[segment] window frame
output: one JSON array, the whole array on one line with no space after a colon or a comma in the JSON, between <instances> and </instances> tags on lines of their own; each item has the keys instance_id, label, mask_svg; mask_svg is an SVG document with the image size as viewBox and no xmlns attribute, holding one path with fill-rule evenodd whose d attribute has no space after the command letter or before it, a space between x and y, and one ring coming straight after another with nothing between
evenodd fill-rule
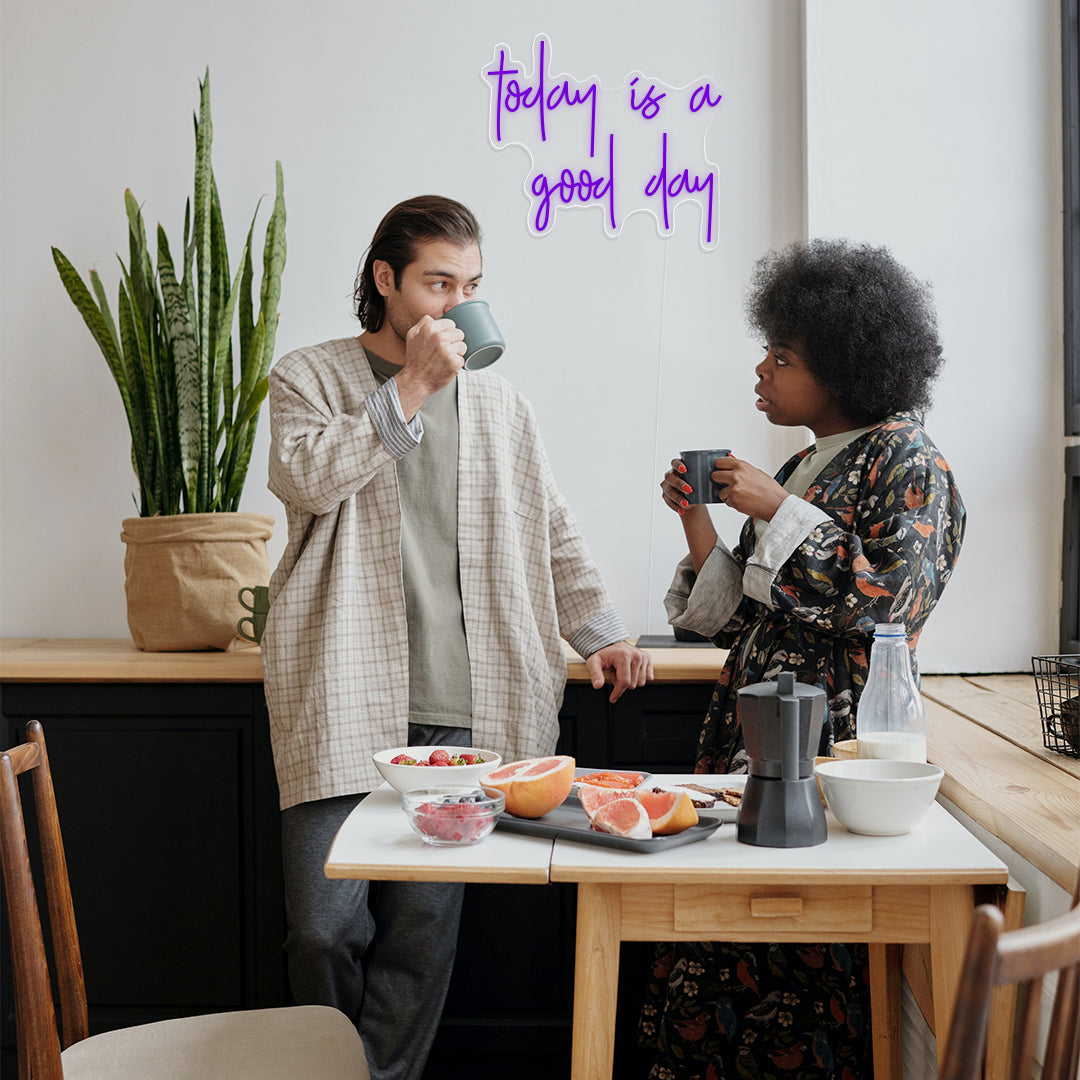
<instances>
[{"instance_id":1,"label":"window frame","mask_svg":"<svg viewBox=\"0 0 1080 1080\"><path fill-rule=\"evenodd\" d=\"M1061 0L1062 90L1064 351L1064 461L1065 495L1063 511L1062 588L1060 619L1060 650L1066 654L1080 653L1080 447L1070 437L1080 436L1080 9L1080 0Z\"/></svg>"}]
</instances>

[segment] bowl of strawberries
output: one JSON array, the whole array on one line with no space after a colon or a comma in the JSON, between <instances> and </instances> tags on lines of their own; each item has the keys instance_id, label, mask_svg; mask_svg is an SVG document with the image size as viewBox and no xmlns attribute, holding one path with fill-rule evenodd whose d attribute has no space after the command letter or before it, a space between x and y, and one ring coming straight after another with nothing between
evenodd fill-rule
<instances>
[{"instance_id":1,"label":"bowl of strawberries","mask_svg":"<svg viewBox=\"0 0 1080 1080\"><path fill-rule=\"evenodd\" d=\"M373 755L373 761L381 776L398 791L402 793L421 788L450 785L477 786L479 778L500 765L501 757L493 751L465 746L405 746L381 751Z\"/></svg>"}]
</instances>

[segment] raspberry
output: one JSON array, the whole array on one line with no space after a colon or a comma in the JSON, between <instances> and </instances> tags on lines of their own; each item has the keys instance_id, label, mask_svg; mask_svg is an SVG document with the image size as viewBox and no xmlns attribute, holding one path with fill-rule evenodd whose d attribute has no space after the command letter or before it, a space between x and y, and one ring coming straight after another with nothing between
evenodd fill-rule
<instances>
[{"instance_id":1,"label":"raspberry","mask_svg":"<svg viewBox=\"0 0 1080 1080\"><path fill-rule=\"evenodd\" d=\"M416 810L416 823L421 832L438 840L465 843L470 843L480 838L492 821L492 811L471 801L456 803L424 803Z\"/></svg>"}]
</instances>

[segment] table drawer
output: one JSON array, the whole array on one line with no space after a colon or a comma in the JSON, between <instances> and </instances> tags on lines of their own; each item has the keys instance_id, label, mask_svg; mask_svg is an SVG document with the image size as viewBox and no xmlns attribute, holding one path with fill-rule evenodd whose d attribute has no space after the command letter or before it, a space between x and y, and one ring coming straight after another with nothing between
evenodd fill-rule
<instances>
[{"instance_id":1,"label":"table drawer","mask_svg":"<svg viewBox=\"0 0 1080 1080\"><path fill-rule=\"evenodd\" d=\"M871 930L873 926L873 895L871 885L819 886L749 886L719 887L708 885L682 885L674 888L673 918L675 930L692 930L703 935L717 935L750 933L764 935L754 940L793 940L792 934L808 936L799 940L812 940L816 935L845 934Z\"/></svg>"}]
</instances>

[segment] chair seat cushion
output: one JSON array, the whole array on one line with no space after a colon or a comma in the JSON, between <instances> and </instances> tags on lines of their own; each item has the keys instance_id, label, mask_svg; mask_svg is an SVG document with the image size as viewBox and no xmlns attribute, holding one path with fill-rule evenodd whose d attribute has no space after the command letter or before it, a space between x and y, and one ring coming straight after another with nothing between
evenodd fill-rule
<instances>
[{"instance_id":1,"label":"chair seat cushion","mask_svg":"<svg viewBox=\"0 0 1080 1080\"><path fill-rule=\"evenodd\" d=\"M323 1006L299 1006L201 1015L141 1025L98 1034L72 1045L61 1054L65 1080L266 1080L370 1080L363 1044L355 1028L339 1010Z\"/></svg>"}]
</instances>

